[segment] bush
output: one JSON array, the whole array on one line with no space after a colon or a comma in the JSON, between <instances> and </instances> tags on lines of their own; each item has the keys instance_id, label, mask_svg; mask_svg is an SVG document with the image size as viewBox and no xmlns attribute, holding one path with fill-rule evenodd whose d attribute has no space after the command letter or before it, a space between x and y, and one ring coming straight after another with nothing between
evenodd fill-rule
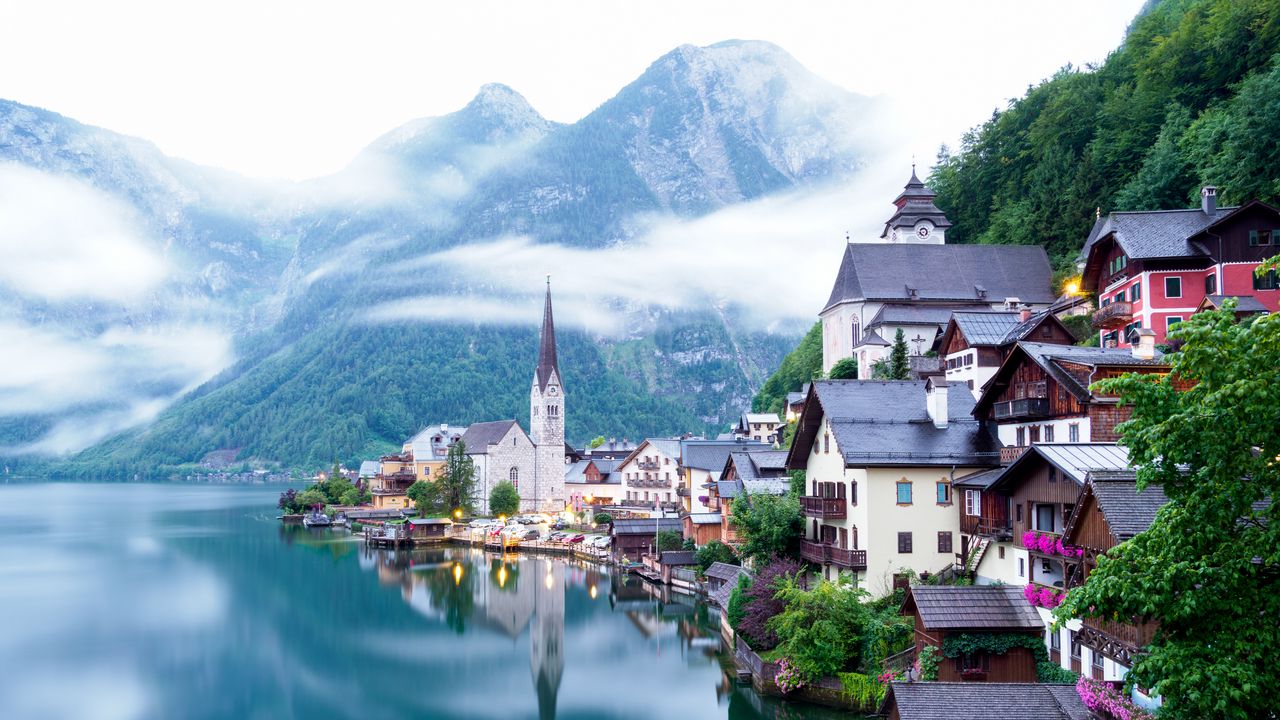
<instances>
[{"instance_id":1,"label":"bush","mask_svg":"<svg viewBox=\"0 0 1280 720\"><path fill-rule=\"evenodd\" d=\"M874 620L870 609L864 602L867 593L860 589L824 580L813 590L805 590L791 577L781 578L776 598L784 603L784 610L768 621L768 627L777 635L779 652L789 658L800 674L809 682L815 682L826 676L833 676L842 671L856 669L860 664L867 633Z\"/></svg>"},{"instance_id":2,"label":"bush","mask_svg":"<svg viewBox=\"0 0 1280 720\"><path fill-rule=\"evenodd\" d=\"M717 540L712 540L696 550L696 559L702 572L706 571L713 563L718 562L737 565L739 561L731 547Z\"/></svg>"},{"instance_id":3,"label":"bush","mask_svg":"<svg viewBox=\"0 0 1280 720\"><path fill-rule=\"evenodd\" d=\"M736 587L731 593L726 611L726 617L731 628L738 632L746 610L746 606L749 601L747 592L751 586L751 579L746 575L739 575Z\"/></svg>"},{"instance_id":4,"label":"bush","mask_svg":"<svg viewBox=\"0 0 1280 720\"><path fill-rule=\"evenodd\" d=\"M491 515L513 515L518 511L520 499L518 492L513 483L504 480L496 484L490 492L489 503L489 511Z\"/></svg>"},{"instance_id":5,"label":"bush","mask_svg":"<svg viewBox=\"0 0 1280 720\"><path fill-rule=\"evenodd\" d=\"M600 525L612 523L613 519L610 513L600 512L595 514L594 521L597 525Z\"/></svg>"},{"instance_id":6,"label":"bush","mask_svg":"<svg viewBox=\"0 0 1280 720\"><path fill-rule=\"evenodd\" d=\"M791 580L803 570L797 561L786 558L775 558L760 571L743 592L744 597L743 614L739 625L734 628L746 638L750 645L758 652L770 650L778 645L778 636L770 626L770 621L785 609L785 603L776 597L782 582Z\"/></svg>"},{"instance_id":7,"label":"bush","mask_svg":"<svg viewBox=\"0 0 1280 720\"><path fill-rule=\"evenodd\" d=\"M680 550L683 546L684 540L681 532L670 530L665 530L657 533L656 542L658 552L662 552Z\"/></svg>"}]
</instances>

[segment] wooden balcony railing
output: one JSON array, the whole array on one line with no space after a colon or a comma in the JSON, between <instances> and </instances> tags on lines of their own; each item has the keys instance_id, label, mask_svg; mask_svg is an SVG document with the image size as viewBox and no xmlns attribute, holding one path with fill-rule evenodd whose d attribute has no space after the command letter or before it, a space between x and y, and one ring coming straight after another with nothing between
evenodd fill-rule
<instances>
[{"instance_id":1,"label":"wooden balcony railing","mask_svg":"<svg viewBox=\"0 0 1280 720\"><path fill-rule=\"evenodd\" d=\"M1000 448L1000 461L1001 465L1010 465L1024 454L1028 448L1025 446L1008 446Z\"/></svg>"},{"instance_id":2,"label":"wooden balcony railing","mask_svg":"<svg viewBox=\"0 0 1280 720\"><path fill-rule=\"evenodd\" d=\"M659 470L659 463L654 460L641 460L636 462L640 470Z\"/></svg>"},{"instance_id":3,"label":"wooden balcony railing","mask_svg":"<svg viewBox=\"0 0 1280 720\"><path fill-rule=\"evenodd\" d=\"M1098 309L1093 316L1093 326L1097 329L1112 329L1122 327L1131 322L1133 314L1132 303L1127 302L1114 302Z\"/></svg>"},{"instance_id":4,"label":"wooden balcony railing","mask_svg":"<svg viewBox=\"0 0 1280 720\"><path fill-rule=\"evenodd\" d=\"M843 519L847 517L847 501L843 498L836 498L809 496L801 496L802 514L807 517L823 519Z\"/></svg>"},{"instance_id":5,"label":"wooden balcony railing","mask_svg":"<svg viewBox=\"0 0 1280 720\"><path fill-rule=\"evenodd\" d=\"M1048 416L1050 412L1048 397L1028 397L993 404L995 420L1003 420L1023 418L1035 418Z\"/></svg>"},{"instance_id":6,"label":"wooden balcony railing","mask_svg":"<svg viewBox=\"0 0 1280 720\"><path fill-rule=\"evenodd\" d=\"M1087 617L1081 620L1085 626L1109 636L1135 649L1140 649L1150 643L1153 638L1156 627L1156 623L1145 623L1137 625Z\"/></svg>"},{"instance_id":7,"label":"wooden balcony railing","mask_svg":"<svg viewBox=\"0 0 1280 720\"><path fill-rule=\"evenodd\" d=\"M801 544L801 559L816 563L834 565L853 570L865 570L867 565L865 550L842 549L829 544L804 540Z\"/></svg>"},{"instance_id":8,"label":"wooden balcony railing","mask_svg":"<svg viewBox=\"0 0 1280 720\"><path fill-rule=\"evenodd\" d=\"M672 481L669 479L635 479L630 481L626 484L635 487L668 488L672 486Z\"/></svg>"},{"instance_id":9,"label":"wooden balcony railing","mask_svg":"<svg viewBox=\"0 0 1280 720\"><path fill-rule=\"evenodd\" d=\"M1011 525L1007 519L962 515L960 524L962 534L984 536L996 539L1012 538L1012 530Z\"/></svg>"}]
</instances>

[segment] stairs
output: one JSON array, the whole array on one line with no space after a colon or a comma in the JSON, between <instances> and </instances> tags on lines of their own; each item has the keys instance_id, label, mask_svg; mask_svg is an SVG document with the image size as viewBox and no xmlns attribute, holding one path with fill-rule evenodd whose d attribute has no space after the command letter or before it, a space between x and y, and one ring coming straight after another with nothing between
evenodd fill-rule
<instances>
[{"instance_id":1,"label":"stairs","mask_svg":"<svg viewBox=\"0 0 1280 720\"><path fill-rule=\"evenodd\" d=\"M969 575L974 574L983 557L991 544L991 540L986 538L978 538L965 562L964 568L964 572Z\"/></svg>"}]
</instances>

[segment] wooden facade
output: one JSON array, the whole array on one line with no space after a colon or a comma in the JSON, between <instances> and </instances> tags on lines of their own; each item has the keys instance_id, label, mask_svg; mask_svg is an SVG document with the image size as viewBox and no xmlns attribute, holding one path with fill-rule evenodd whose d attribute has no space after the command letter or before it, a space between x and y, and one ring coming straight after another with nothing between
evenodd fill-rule
<instances>
[{"instance_id":1,"label":"wooden facade","mask_svg":"<svg viewBox=\"0 0 1280 720\"><path fill-rule=\"evenodd\" d=\"M1036 683L1037 679L1035 656L1028 647L1015 647L1000 655L983 652L955 658L939 657L937 681L944 682L972 681L977 682L1007 682ZM926 629L918 607L912 613L915 625L914 641L916 657L920 657L921 651L927 646L936 647L940 655L944 639L958 631ZM1019 631L1038 641L1042 639L1042 633L1034 631Z\"/></svg>"}]
</instances>

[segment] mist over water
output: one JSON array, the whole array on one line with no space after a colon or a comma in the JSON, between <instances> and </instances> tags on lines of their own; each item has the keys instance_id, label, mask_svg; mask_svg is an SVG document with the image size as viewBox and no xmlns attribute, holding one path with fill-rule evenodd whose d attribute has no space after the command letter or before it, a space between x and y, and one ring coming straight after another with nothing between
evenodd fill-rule
<instances>
[{"instance_id":1,"label":"mist over water","mask_svg":"<svg viewBox=\"0 0 1280 720\"><path fill-rule=\"evenodd\" d=\"M11 720L42 719L401 717L460 718L827 718L835 714L767 700L729 682L731 663L721 655L716 611L688 596L659 597L654 588L594 566L542 558L497 556L451 547L396 552L368 549L344 533L282 527L274 517L279 488L76 484L8 484L0 486L0 715Z\"/></svg>"}]
</instances>

